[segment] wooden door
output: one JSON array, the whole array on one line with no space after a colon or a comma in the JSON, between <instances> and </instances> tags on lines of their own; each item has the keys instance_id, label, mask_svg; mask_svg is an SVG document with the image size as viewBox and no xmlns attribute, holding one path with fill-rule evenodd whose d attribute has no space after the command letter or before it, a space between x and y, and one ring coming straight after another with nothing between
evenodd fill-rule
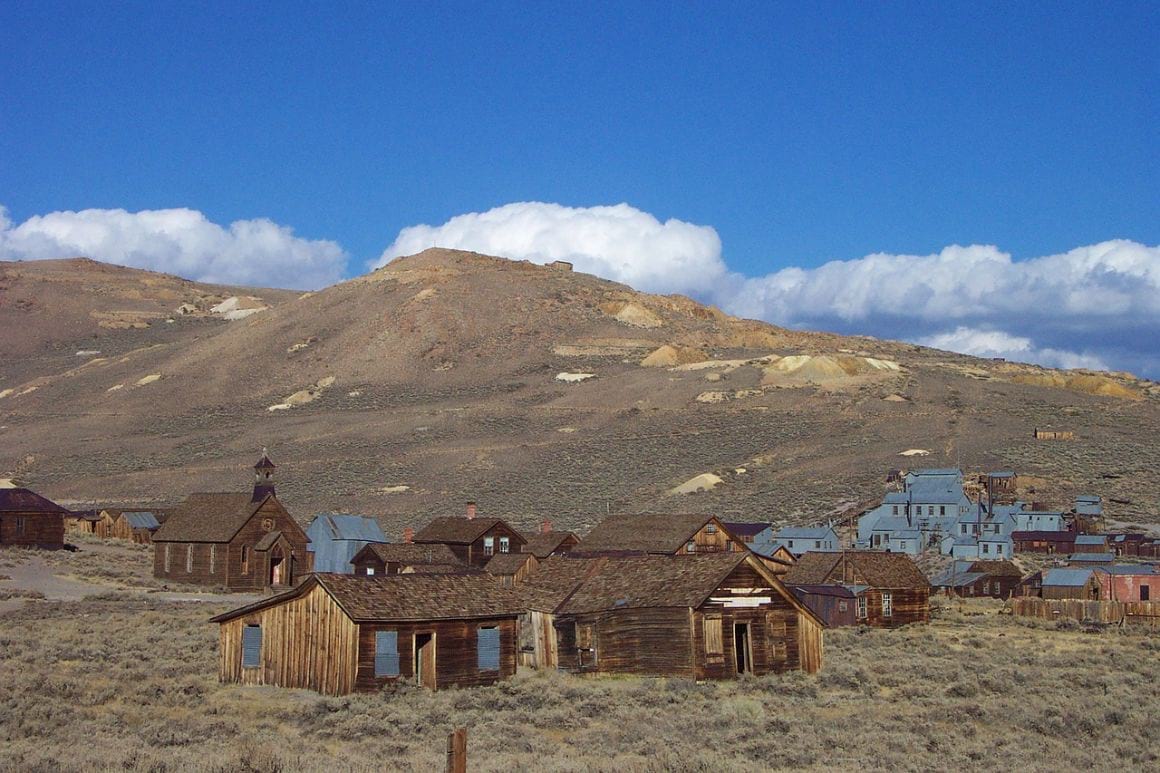
<instances>
[{"instance_id":1,"label":"wooden door","mask_svg":"<svg viewBox=\"0 0 1160 773\"><path fill-rule=\"evenodd\" d=\"M424 687L436 689L436 651L435 636L433 632L414 634L413 648L414 658L413 671L416 683Z\"/></svg>"},{"instance_id":2,"label":"wooden door","mask_svg":"<svg viewBox=\"0 0 1160 773\"><path fill-rule=\"evenodd\" d=\"M746 623L735 623L734 628L734 656L737 673L752 673L752 650L750 636L750 626Z\"/></svg>"}]
</instances>

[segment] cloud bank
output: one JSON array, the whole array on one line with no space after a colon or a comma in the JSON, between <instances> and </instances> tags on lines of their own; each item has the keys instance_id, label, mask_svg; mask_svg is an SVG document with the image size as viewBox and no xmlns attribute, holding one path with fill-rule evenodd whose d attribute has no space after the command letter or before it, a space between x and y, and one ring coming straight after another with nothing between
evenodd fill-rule
<instances>
[{"instance_id":1,"label":"cloud bank","mask_svg":"<svg viewBox=\"0 0 1160 773\"><path fill-rule=\"evenodd\" d=\"M728 312L791 327L877 335L980 356L999 357L1051 366L1123 369L1160 379L1160 248L1125 240L1107 241L1058 254L1017 261L993 245L949 246L932 255L877 254L829 263L812 269L788 268L760 277L745 277L730 271L723 260L720 240L713 228L672 219L665 222L626 204L576 209L542 202L524 202L455 217L440 226L420 225L404 228L373 266L434 246L462 249L543 263L558 259L572 261L578 269L652 292L680 292L720 306Z\"/></svg>"},{"instance_id":2,"label":"cloud bank","mask_svg":"<svg viewBox=\"0 0 1160 773\"><path fill-rule=\"evenodd\" d=\"M625 204L579 208L539 202L511 203L485 212L459 215L439 226L419 225L404 228L371 268L376 268L399 256L413 254L434 246L472 251L540 263L562 260L572 262L576 269L654 292L703 294L728 271L721 257L721 243L715 229L672 219L662 222L652 215Z\"/></svg>"},{"instance_id":3,"label":"cloud bank","mask_svg":"<svg viewBox=\"0 0 1160 773\"><path fill-rule=\"evenodd\" d=\"M27 260L83 256L110 263L171 273L204 282L263 286L278 285L310 290L333 283L343 277L347 255L334 241L301 239L289 228L266 219L238 220L225 227L209 221L201 212L189 209L147 210L133 213L118 209L90 209L77 212L61 211L32 217L16 226L10 220L5 209L0 206L0 260Z\"/></svg>"}]
</instances>

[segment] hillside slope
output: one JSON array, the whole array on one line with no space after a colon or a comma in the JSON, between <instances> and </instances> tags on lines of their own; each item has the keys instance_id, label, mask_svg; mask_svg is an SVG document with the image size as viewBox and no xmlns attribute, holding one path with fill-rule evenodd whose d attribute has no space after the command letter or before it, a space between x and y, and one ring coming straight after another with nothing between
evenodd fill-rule
<instances>
[{"instance_id":1,"label":"hillside slope","mask_svg":"<svg viewBox=\"0 0 1160 773\"><path fill-rule=\"evenodd\" d=\"M256 451L267 445L280 468L279 490L293 513L304 519L320 509L375 513L390 531L459 509L466 499L525 526L549 518L559 527L584 529L610 510L660 509L713 511L726 517L801 521L830 516L881 495L886 471L907 466L1013 467L1037 479L1035 498L1062 503L1079 490L1103 494L1114 516L1144 521L1160 511L1153 471L1160 465L1160 387L1124 374L1064 373L865 338L801 332L734 318L685 298L647 295L588 275L464 252L431 249L354 280L308 294L165 284L147 272L65 261L56 267L62 275L116 273L117 303L95 309L96 287L49 295L48 286L19 285L23 305L41 310L42 325L30 333L14 316L13 289L0 290L0 322L6 330L0 388L0 472L63 500L173 500L192 490L242 488ZM204 309L228 296L261 298L268 309L228 323ZM139 312L162 312L142 327L98 325L134 295ZM95 318L101 355L81 367L75 352ZM722 480L711 491L678 496L670 491L706 472ZM1035 441L1035 426L1073 431L1074 442ZM206 294L190 318L170 316L191 292ZM3 264L8 278L26 264Z\"/></svg>"}]
</instances>

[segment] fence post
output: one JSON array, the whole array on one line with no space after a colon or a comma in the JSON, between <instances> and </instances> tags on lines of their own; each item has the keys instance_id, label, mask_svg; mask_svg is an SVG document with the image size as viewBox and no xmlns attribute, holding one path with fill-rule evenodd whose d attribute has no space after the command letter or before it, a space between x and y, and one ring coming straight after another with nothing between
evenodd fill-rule
<instances>
[{"instance_id":1,"label":"fence post","mask_svg":"<svg viewBox=\"0 0 1160 773\"><path fill-rule=\"evenodd\" d=\"M467 733L466 728L459 728L449 734L447 752L447 773L467 773Z\"/></svg>"}]
</instances>

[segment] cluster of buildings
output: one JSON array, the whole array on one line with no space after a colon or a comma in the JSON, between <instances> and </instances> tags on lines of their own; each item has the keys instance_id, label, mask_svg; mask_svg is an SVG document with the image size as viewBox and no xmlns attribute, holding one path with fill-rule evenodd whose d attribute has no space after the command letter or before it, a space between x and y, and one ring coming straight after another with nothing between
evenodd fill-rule
<instances>
[{"instance_id":1,"label":"cluster of buildings","mask_svg":"<svg viewBox=\"0 0 1160 773\"><path fill-rule=\"evenodd\" d=\"M74 513L26 489L0 490L0 543L61 547L68 528L152 545L155 577L232 592L273 592L266 598L214 618L220 629L219 675L223 681L308 688L332 695L377 688L403 679L433 688L487 684L510 677L519 665L589 674L628 674L709 679L822 667L824 628L843 624L888 627L929 621L932 586L951 594L1001 597L1054 593L1059 581L1076 582L1088 598L1149 594L1149 582L1109 561L1051 569L1025 579L1010 558L1016 548L1105 558L1123 550L1145 555L1153 543L1133 535L1091 535L1074 532L1075 519L1002 500L997 489L1013 491L1013 475L988 475L985 507L968 497L958 470L921 470L908 473L881 506L863 515L855 544L844 544L833 525L775 530L769 523L737 523L702 514L612 514L582 537L545 523L525 532L499 518L481 516L473 503L459 516L439 517L391 542L373 517L322 513L303 529L277 498L274 463L263 452L250 491L192 493L177 507L164 510L133 508ZM936 549L956 559L932 584L913 560L914 553ZM1070 541L1039 540L1037 534L1070 535Z\"/></svg>"}]
</instances>

